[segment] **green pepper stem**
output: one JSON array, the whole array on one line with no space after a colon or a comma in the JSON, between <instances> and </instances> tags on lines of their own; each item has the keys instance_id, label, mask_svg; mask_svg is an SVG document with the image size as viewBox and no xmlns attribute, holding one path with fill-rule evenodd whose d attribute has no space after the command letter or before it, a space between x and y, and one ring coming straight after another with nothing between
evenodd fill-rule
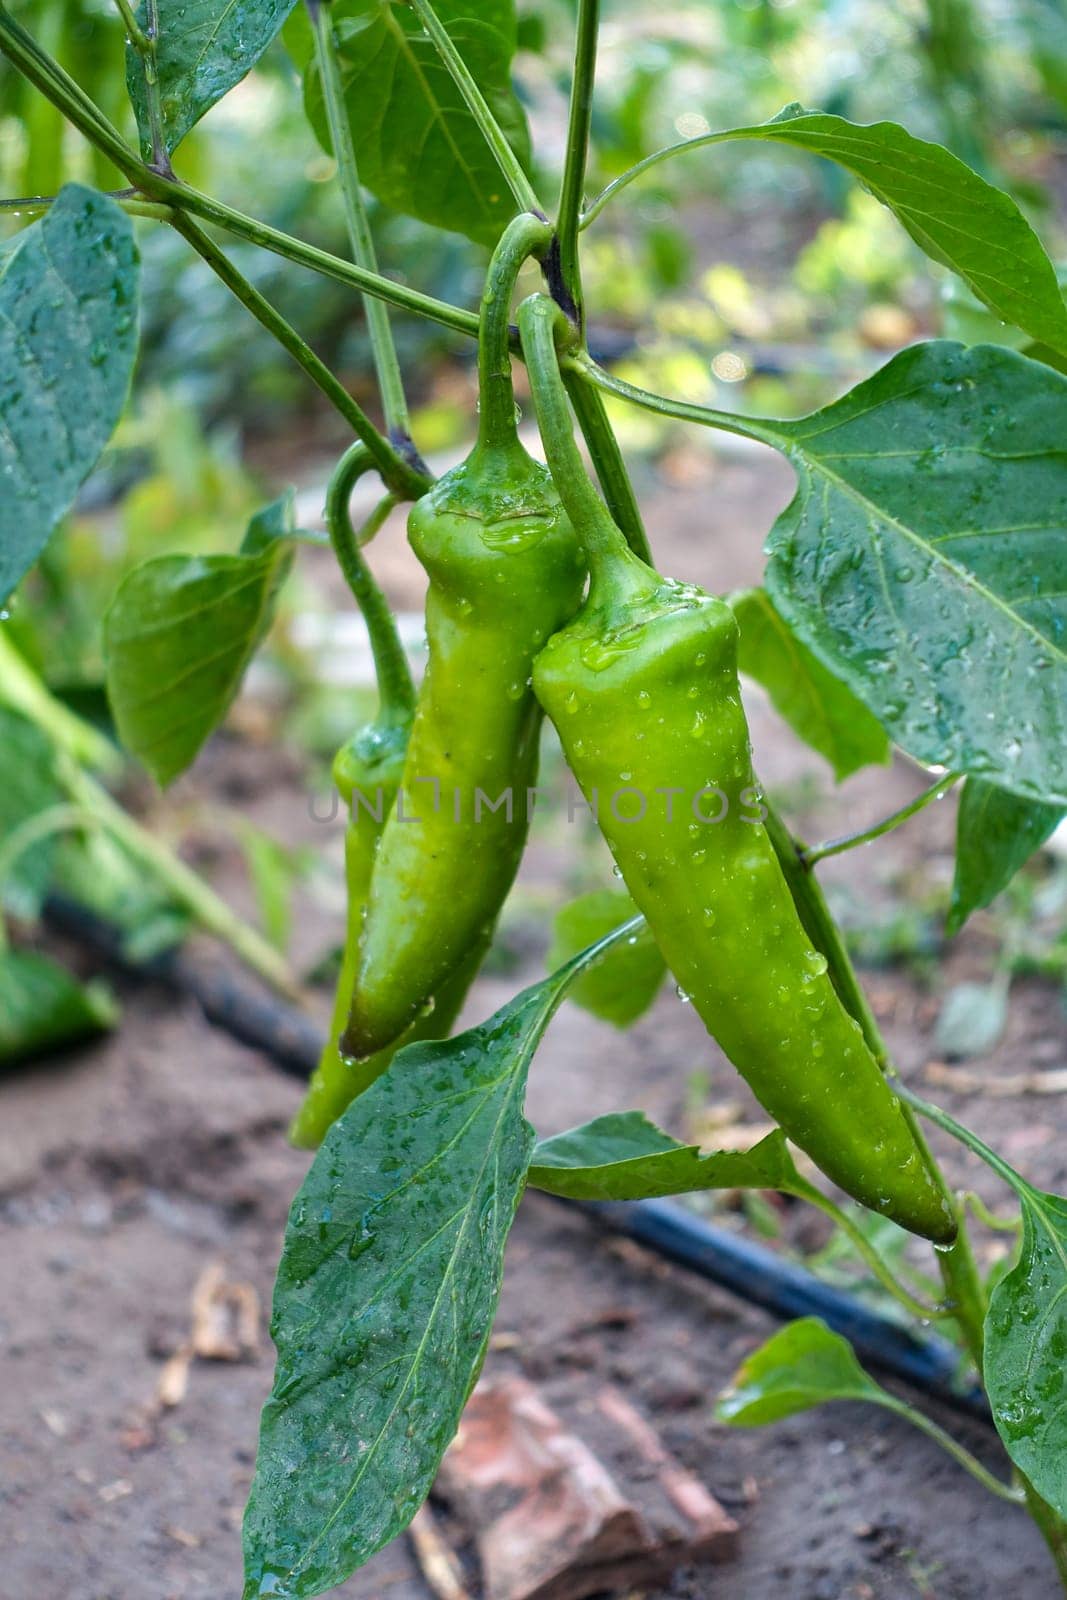
<instances>
[{"instance_id":1,"label":"green pepper stem","mask_svg":"<svg viewBox=\"0 0 1067 1600\"><path fill-rule=\"evenodd\" d=\"M558 207L559 271L565 289L570 298L580 334L584 334L584 304L578 252L578 235L590 133L600 14L600 0L579 0L574 67L570 100L566 155Z\"/></svg>"},{"instance_id":2,"label":"green pepper stem","mask_svg":"<svg viewBox=\"0 0 1067 1600\"><path fill-rule=\"evenodd\" d=\"M353 259L359 267L376 273L379 267L359 176L349 117L346 111L337 45L329 4L306 0L314 34L316 61L322 86L326 116L335 155ZM363 300L372 354L387 428L393 438L409 438L409 418L404 388L386 302L364 293Z\"/></svg>"},{"instance_id":3,"label":"green pepper stem","mask_svg":"<svg viewBox=\"0 0 1067 1600\"><path fill-rule=\"evenodd\" d=\"M569 329L560 307L543 295L532 295L520 305L518 317L521 340L546 458L563 504L583 544L590 567L594 588L621 599L624 593L646 592L652 579L649 569L635 557L587 475L574 438L572 415L561 373L556 345L556 331Z\"/></svg>"},{"instance_id":4,"label":"green pepper stem","mask_svg":"<svg viewBox=\"0 0 1067 1600\"><path fill-rule=\"evenodd\" d=\"M137 22L135 14L129 0L114 0L119 12L128 37L133 48L143 53L149 48L150 44L148 37Z\"/></svg>"},{"instance_id":5,"label":"green pepper stem","mask_svg":"<svg viewBox=\"0 0 1067 1600\"><path fill-rule=\"evenodd\" d=\"M446 29L427 0L408 0L425 33L434 46L443 64L456 85L473 119L477 125L519 207L524 211L545 215L544 210L517 157L500 128L475 80Z\"/></svg>"},{"instance_id":6,"label":"green pepper stem","mask_svg":"<svg viewBox=\"0 0 1067 1600\"><path fill-rule=\"evenodd\" d=\"M504 231L491 259L481 301L478 355L479 394L479 447L486 449L507 447L515 438L516 417L511 364L509 315L515 284L522 265L532 255L540 256L552 238L551 225L531 213L525 213L512 220Z\"/></svg>"},{"instance_id":7,"label":"green pepper stem","mask_svg":"<svg viewBox=\"0 0 1067 1600\"><path fill-rule=\"evenodd\" d=\"M416 498L428 488L429 478L402 458L335 376L287 321L239 271L227 255L193 219L178 211L172 216L172 226L192 247L245 307L293 358L347 422L363 443L386 484L407 498Z\"/></svg>"},{"instance_id":8,"label":"green pepper stem","mask_svg":"<svg viewBox=\"0 0 1067 1600\"><path fill-rule=\"evenodd\" d=\"M564 365L562 372L564 385L583 435L606 502L613 519L624 535L632 552L649 566L654 566L652 553L635 493L600 393Z\"/></svg>"},{"instance_id":9,"label":"green pepper stem","mask_svg":"<svg viewBox=\"0 0 1067 1600\"><path fill-rule=\"evenodd\" d=\"M342 572L366 622L375 666L380 702L378 722L381 727L408 727L414 714L416 696L409 665L401 643L393 614L364 557L350 518L349 499L354 483L372 464L370 453L364 444L357 442L344 453L331 478L326 496L326 521L331 541Z\"/></svg>"},{"instance_id":10,"label":"green pepper stem","mask_svg":"<svg viewBox=\"0 0 1067 1600\"><path fill-rule=\"evenodd\" d=\"M820 861L874 841L893 830L920 812L928 805L948 792L964 774L949 772L904 806L867 829L834 838L817 845L803 847L801 857L805 866L810 868Z\"/></svg>"}]
</instances>

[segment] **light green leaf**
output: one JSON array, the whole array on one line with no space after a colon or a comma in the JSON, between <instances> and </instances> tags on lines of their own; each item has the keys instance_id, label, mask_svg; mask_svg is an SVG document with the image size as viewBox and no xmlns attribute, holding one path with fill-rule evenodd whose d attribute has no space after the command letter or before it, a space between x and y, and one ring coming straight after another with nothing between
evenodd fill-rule
<instances>
[{"instance_id":1,"label":"light green leaf","mask_svg":"<svg viewBox=\"0 0 1067 1600\"><path fill-rule=\"evenodd\" d=\"M156 57L160 88L164 138L167 151L172 153L196 122L250 71L280 30L297 0L157 0L159 28ZM127 48L127 85L137 120L144 157L149 160L153 154L143 59L128 43ZM147 18L146 0L140 0L136 15L143 28Z\"/></svg>"},{"instance_id":2,"label":"light green leaf","mask_svg":"<svg viewBox=\"0 0 1067 1600\"><path fill-rule=\"evenodd\" d=\"M47 957L32 951L8 950L0 955L0 1065L10 1066L34 1056L71 1045L116 1025L118 1006L103 985L95 983L84 985Z\"/></svg>"},{"instance_id":3,"label":"light green leaf","mask_svg":"<svg viewBox=\"0 0 1067 1600\"><path fill-rule=\"evenodd\" d=\"M51 209L0 251L0 605L36 559L109 440L125 404L137 346L138 256L129 219L112 199L74 183L65 187Z\"/></svg>"},{"instance_id":4,"label":"light green leaf","mask_svg":"<svg viewBox=\"0 0 1067 1600\"><path fill-rule=\"evenodd\" d=\"M986 1321L984 1379L997 1428L1012 1460L1061 1516L1067 1516L1067 1199L1033 1189L1016 1175L1014 1186L1022 1204L1023 1235L1019 1262L992 1290Z\"/></svg>"},{"instance_id":5,"label":"light green leaf","mask_svg":"<svg viewBox=\"0 0 1067 1600\"><path fill-rule=\"evenodd\" d=\"M534 1136L521 1111L528 1068L537 1044L570 983L606 951L604 941L505 1006L485 1023L449 1041L409 1045L329 1129L290 1213L275 1292L272 1332L279 1353L273 1391L263 1413L256 1471L244 1525L246 1600L299 1600L337 1585L404 1528L427 1493L481 1366L499 1294L504 1246L525 1181Z\"/></svg>"},{"instance_id":6,"label":"light green leaf","mask_svg":"<svg viewBox=\"0 0 1067 1600\"><path fill-rule=\"evenodd\" d=\"M570 989L569 998L595 1016L620 1028L628 1027L652 1005L666 975L666 965L647 926L642 926L627 942L615 946L596 967L577 980ZM637 914L635 905L625 891L598 890L577 897L557 912L547 964L551 970L560 966L578 952Z\"/></svg>"},{"instance_id":7,"label":"light green leaf","mask_svg":"<svg viewBox=\"0 0 1067 1600\"><path fill-rule=\"evenodd\" d=\"M453 81L411 11L388 0L335 0L332 10L339 47L343 86L361 182L385 204L437 227L454 230L491 246L516 208L497 164ZM440 0L434 10L456 45L510 144L524 164L529 160L529 138L524 114L510 86L510 66L517 45L514 0L483 0L474 8L465 0ZM331 149L317 70L310 65L305 78L306 110L325 149Z\"/></svg>"},{"instance_id":8,"label":"light green leaf","mask_svg":"<svg viewBox=\"0 0 1067 1600\"><path fill-rule=\"evenodd\" d=\"M46 736L36 725L14 711L0 705L0 749L3 753L3 781L0 785L0 849L13 830L43 810L60 803L65 797L56 777L54 749ZM5 881L0 882L0 901L13 915L35 918L50 884L56 841L53 836L40 840L20 853Z\"/></svg>"},{"instance_id":9,"label":"light green leaf","mask_svg":"<svg viewBox=\"0 0 1067 1600\"><path fill-rule=\"evenodd\" d=\"M531 1161L529 1182L534 1187L569 1198L596 1201L633 1200L715 1189L768 1189L808 1197L812 1190L795 1168L783 1134L777 1129L747 1151L702 1154L698 1146L680 1144L636 1111L606 1115L537 1144Z\"/></svg>"},{"instance_id":10,"label":"light green leaf","mask_svg":"<svg viewBox=\"0 0 1067 1600\"><path fill-rule=\"evenodd\" d=\"M766 585L778 612L829 671L845 682L903 747L921 761L988 777L1016 793L1067 805L1067 393L1067 378L1005 349L936 342L909 348L840 400L807 418L770 425L798 472L798 492L769 535Z\"/></svg>"},{"instance_id":11,"label":"light green leaf","mask_svg":"<svg viewBox=\"0 0 1067 1600\"><path fill-rule=\"evenodd\" d=\"M740 629L739 670L756 680L767 692L775 709L799 737L828 761L838 782L868 764L886 764L890 758L890 742L877 720L840 680L834 677L789 629L764 589L749 589L728 597Z\"/></svg>"},{"instance_id":12,"label":"light green leaf","mask_svg":"<svg viewBox=\"0 0 1067 1600\"><path fill-rule=\"evenodd\" d=\"M744 1361L716 1407L717 1419L735 1426L757 1426L777 1421L834 1399L884 1403L889 1397L860 1366L849 1343L813 1316L789 1323Z\"/></svg>"},{"instance_id":13,"label":"light green leaf","mask_svg":"<svg viewBox=\"0 0 1067 1600\"><path fill-rule=\"evenodd\" d=\"M759 138L798 147L833 161L853 174L876 198L891 209L925 254L955 271L980 299L1002 319L1063 353L1067 353L1067 309L1052 266L1037 236L1011 197L988 183L944 147L916 138L896 123L855 124L839 117L791 107L767 124L727 132L722 138Z\"/></svg>"},{"instance_id":14,"label":"light green leaf","mask_svg":"<svg viewBox=\"0 0 1067 1600\"><path fill-rule=\"evenodd\" d=\"M279 589L291 566L294 546L284 538L264 536L271 518L261 513L248 530L256 554L160 557L141 564L122 581L103 620L108 695L122 742L165 785L187 768L233 702L251 658L271 624Z\"/></svg>"},{"instance_id":15,"label":"light green leaf","mask_svg":"<svg viewBox=\"0 0 1067 1600\"><path fill-rule=\"evenodd\" d=\"M1046 842L1066 813L1063 806L1046 804L1014 795L980 779L970 777L963 786L957 819L956 860L951 906L945 925L949 934L957 933L974 910L987 906L1001 892L1030 857Z\"/></svg>"}]
</instances>

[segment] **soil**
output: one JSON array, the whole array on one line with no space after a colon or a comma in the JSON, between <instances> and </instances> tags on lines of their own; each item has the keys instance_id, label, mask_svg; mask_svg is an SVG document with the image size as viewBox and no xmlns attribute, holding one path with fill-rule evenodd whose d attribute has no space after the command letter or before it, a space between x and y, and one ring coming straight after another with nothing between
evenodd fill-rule
<instances>
[{"instance_id":1,"label":"soil","mask_svg":"<svg viewBox=\"0 0 1067 1600\"><path fill-rule=\"evenodd\" d=\"M309 1161L283 1139L300 1088L204 1021L193 1006L151 986L126 986L121 1031L75 1056L8 1076L0 1089L0 1246L6 1290L0 1322L0 1595L3 1600L235 1600L240 1592L239 1528L272 1361L264 1314L259 1353L244 1361L194 1361L181 1402L161 1411L156 1388L189 1331L191 1294L206 1265L219 1261L228 1280L252 1285L267 1308L287 1207ZM489 1369L523 1371L565 1415L580 1418L584 1401L603 1380L623 1386L669 1446L742 1523L740 1557L725 1568L679 1573L663 1594L738 1600L1052 1600L1057 1586L1041 1540L1022 1513L993 1499L904 1421L869 1408L834 1405L766 1430L732 1431L713 1421L713 1402L743 1356L773 1330L769 1318L536 1195L526 1197L514 1229ZM761 1115L691 1013L668 988L648 1015L624 1036L567 1004L534 1061L528 1111L539 1131L550 1133L606 1110L638 1106L679 1132L698 1101L757 1127ZM678 456L642 484L652 537L665 569L724 590L759 578L762 537L791 492L788 470L762 453ZM748 696L758 768L802 830L817 838L878 818L918 791L922 781L905 763L864 773L833 793L820 762L796 744L756 692ZM336 873L341 835L311 821L301 759L223 735L203 756L184 792L228 797L282 838L320 844ZM542 908L560 901L576 876L574 839L548 825L538 831L504 930L512 969L481 978L468 1004L468 1020L483 1017L543 970ZM1044 1187L1067 1184L1061 1101L938 1090L938 1096ZM828 865L826 874L871 915L903 873L928 886L951 872L951 801L878 846ZM1063 1011L1053 989L1030 980L1015 985L1008 1033L993 1058L968 1065L984 1081L1063 1063ZM869 991L906 1079L923 1088L938 995L904 969L867 973ZM401 1537L337 1592L364 1600L429 1600L407 1540ZM989 973L990 944L978 924L954 944L937 986ZM336 920L308 895L297 923L296 958L309 960L339 935ZM413 606L419 591L394 524L376 548L395 597ZM997 1471L999 1453L992 1431L946 1414L938 1418ZM811 1248L822 1231L800 1208L781 1213L790 1243ZM1003 1201L971 1158L945 1148L952 1175ZM220 886L241 901L239 865L223 850L214 864ZM741 1225L728 1208L716 1220Z\"/></svg>"}]
</instances>

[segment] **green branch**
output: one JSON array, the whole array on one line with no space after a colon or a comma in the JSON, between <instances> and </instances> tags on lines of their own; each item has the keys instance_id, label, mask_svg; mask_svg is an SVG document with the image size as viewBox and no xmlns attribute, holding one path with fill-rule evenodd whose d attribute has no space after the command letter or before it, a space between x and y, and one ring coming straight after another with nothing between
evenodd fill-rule
<instances>
[{"instance_id":1,"label":"green branch","mask_svg":"<svg viewBox=\"0 0 1067 1600\"><path fill-rule=\"evenodd\" d=\"M867 829L840 836L820 844L803 848L800 854L804 864L810 868L820 861L874 841L893 830L920 812L933 801L942 797L961 779L962 774L950 772L926 789L912 801Z\"/></svg>"},{"instance_id":2,"label":"green branch","mask_svg":"<svg viewBox=\"0 0 1067 1600\"><path fill-rule=\"evenodd\" d=\"M508 444L514 439L516 418L511 362L509 313L517 277L524 262L532 255L541 257L551 241L552 227L542 218L530 213L523 213L508 224L493 254L484 285L480 313L480 331L478 347L479 399L478 436L480 446L490 449Z\"/></svg>"},{"instance_id":3,"label":"green branch","mask_svg":"<svg viewBox=\"0 0 1067 1600\"><path fill-rule=\"evenodd\" d=\"M578 253L578 235L588 154L599 25L600 0L579 0L574 69L570 100L566 154L558 210L559 273L572 305L579 330L584 331L584 304Z\"/></svg>"}]
</instances>

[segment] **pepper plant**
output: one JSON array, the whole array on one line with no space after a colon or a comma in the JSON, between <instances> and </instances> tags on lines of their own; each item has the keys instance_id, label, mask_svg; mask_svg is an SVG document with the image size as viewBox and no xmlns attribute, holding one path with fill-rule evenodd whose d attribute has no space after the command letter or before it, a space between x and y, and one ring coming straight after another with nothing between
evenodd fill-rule
<instances>
[{"instance_id":1,"label":"pepper plant","mask_svg":"<svg viewBox=\"0 0 1067 1600\"><path fill-rule=\"evenodd\" d=\"M138 284L134 217L175 229L335 407L354 435L328 487L328 535L369 630L378 672L380 710L338 753L335 781L347 804L348 939L328 1044L292 1134L318 1151L289 1216L271 1324L279 1357L245 1521L246 1598L326 1592L402 1530L428 1492L487 1350L509 1228L526 1185L577 1199L632 1199L723 1187L780 1190L815 1204L851 1233L880 1281L916 1316L952 1319L984 1383L1007 1457L1000 1476L862 1372L847 1345L816 1320L792 1324L746 1362L720 1408L726 1421L758 1424L830 1398L864 1398L908 1415L990 1490L1030 1512L1067 1586L1067 1200L1039 1192L973 1134L901 1084L818 883L818 862L887 832L954 785L962 786L953 926L997 894L1067 808L1067 377L1067 309L1049 258L1015 202L947 151L890 122L866 126L792 104L769 122L701 134L649 155L590 199L586 184L600 5L579 0L566 151L558 196L546 193L510 77L517 23L510 0L307 0L119 0L137 148L73 76L0 4L0 47L12 68L127 180L114 194L80 186L7 204L34 217L4 253L0 279L0 600L16 589L104 447L121 412L135 356ZM589 353L581 236L651 168L743 140L785 145L835 164L881 201L920 247L986 307L1003 344L917 343L816 414L791 421L734 414L643 391L609 372ZM110 694L121 738L163 784L187 767L231 700L292 555L292 512L284 499L254 522L239 549L213 557L157 557L124 579L104 620ZM779 1128L749 1151L701 1153L625 1109L539 1143L522 1114L526 1076L546 1026L568 991L602 1009L611 965L645 974L609 1012L630 1021L667 966ZM774 447L793 465L797 493L768 535L764 587L722 599L660 573L605 406L607 398ZM284 30L314 132L337 160L352 259L327 253L204 194L180 178L182 138ZM556 943L570 959L479 1026L447 1038L522 856L546 714L627 889L571 909ZM922 798L863 834L808 847L769 803L752 771L737 663L780 695L796 728L846 774L898 747L932 773ZM479 437L469 458L434 484L413 437L390 318L399 310L478 341ZM226 241L250 243L362 294L380 397L380 426L230 259ZM364 192L432 226L460 231L492 250L480 308L453 305L409 288L378 270ZM1018 1257L989 1293L973 1257L964 1209L923 1138L929 1121L979 1155L1014 1193L1022 1217ZM411 501L410 540L428 575L429 668L418 692L364 548L390 508ZM919 1301L844 1209L794 1165L787 1138L844 1192L935 1245L943 1299ZM512 360L525 361L547 468L518 442ZM364 472L380 477L383 500L358 531L348 516L351 485ZM532 259L542 286L513 312L517 275Z\"/></svg>"}]
</instances>

